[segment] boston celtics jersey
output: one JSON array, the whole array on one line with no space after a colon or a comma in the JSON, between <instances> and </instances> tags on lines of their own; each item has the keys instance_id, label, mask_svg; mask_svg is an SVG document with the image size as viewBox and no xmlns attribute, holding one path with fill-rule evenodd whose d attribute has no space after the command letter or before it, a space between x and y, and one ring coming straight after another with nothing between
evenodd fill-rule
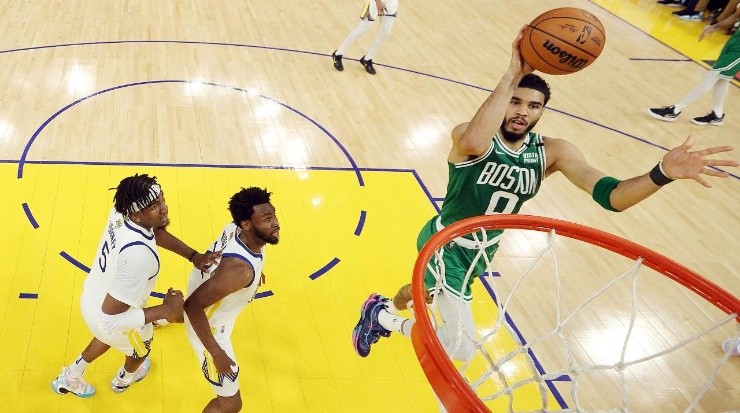
<instances>
[{"instance_id":1,"label":"boston celtics jersey","mask_svg":"<svg viewBox=\"0 0 740 413\"><path fill-rule=\"evenodd\" d=\"M546 162L543 140L539 134L529 132L522 146L514 152L506 146L498 135L494 137L488 150L477 158L455 164L449 163L449 180L447 194L440 215L432 218L421 230L417 239L417 249L420 250L433 235L452 223L475 216L503 213L517 213L525 202L536 194L544 177ZM425 287L433 293L439 287L467 301L472 299L471 285L476 277L486 271L486 262L478 256L479 247L484 246L487 257L492 258L496 251L502 230L488 231L482 244L474 241L472 235L456 238L443 249L439 250L441 255L437 256L434 267L439 268L439 257L444 261L444 271L427 269L425 273Z\"/></svg>"},{"instance_id":2,"label":"boston celtics jersey","mask_svg":"<svg viewBox=\"0 0 740 413\"><path fill-rule=\"evenodd\" d=\"M449 180L447 194L440 215L432 218L421 230L417 239L417 247L419 251L433 235L452 223L475 216L503 213L517 213L525 202L536 194L544 177L546 162L543 140L539 134L529 132L522 146L514 152L506 146L498 135L494 137L488 150L477 158L455 164L449 163ZM479 247L484 246L487 257L492 258L496 251L502 230L488 231L485 239L475 242L472 235L457 238L440 250L433 266L438 269L432 272L428 267L425 273L425 287L433 293L439 287L467 301L472 299L471 285L476 277L486 271L486 262L478 256ZM439 264L439 257L444 261L443 272Z\"/></svg>"},{"instance_id":3,"label":"boston celtics jersey","mask_svg":"<svg viewBox=\"0 0 740 413\"><path fill-rule=\"evenodd\" d=\"M503 213L517 213L525 202L536 194L544 177L546 163L543 139L539 134L529 132L522 146L514 152L506 146L498 135L494 136L487 151L477 158L455 164L449 163L449 180L447 194L440 215L434 217L423 226L417 238L417 250L421 249L431 237L446 226L458 221L475 216ZM438 268L433 271L428 268L425 273L425 287L433 293L440 287L467 301L472 299L471 285L476 277L486 271L486 262L477 255L481 246L485 248L487 257L492 258L496 251L502 230L487 231L486 238L475 242L472 235L456 238L439 251L433 267ZM440 267L439 257L444 261L443 272Z\"/></svg>"},{"instance_id":4,"label":"boston celtics jersey","mask_svg":"<svg viewBox=\"0 0 740 413\"><path fill-rule=\"evenodd\" d=\"M449 163L449 180L446 197L442 207L441 224L445 226L469 217L502 213L510 214L518 212L523 204L538 192L546 167L545 151L542 138L538 133L529 132L520 150L513 151L506 146L496 134L487 152L478 158L455 164Z\"/></svg>"}]
</instances>

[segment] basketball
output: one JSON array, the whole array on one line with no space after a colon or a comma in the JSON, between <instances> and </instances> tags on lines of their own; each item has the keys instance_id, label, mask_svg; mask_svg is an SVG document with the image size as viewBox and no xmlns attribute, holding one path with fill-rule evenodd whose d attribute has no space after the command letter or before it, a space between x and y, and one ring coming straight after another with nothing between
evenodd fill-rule
<instances>
[{"instance_id":1,"label":"basketball","mask_svg":"<svg viewBox=\"0 0 740 413\"><path fill-rule=\"evenodd\" d=\"M536 70L547 74L560 75L578 72L593 63L602 51L605 43L605 33L602 23L591 13L581 9L569 7L564 7L551 10L539 15L526 27L520 46L521 53L524 60Z\"/></svg>"}]
</instances>

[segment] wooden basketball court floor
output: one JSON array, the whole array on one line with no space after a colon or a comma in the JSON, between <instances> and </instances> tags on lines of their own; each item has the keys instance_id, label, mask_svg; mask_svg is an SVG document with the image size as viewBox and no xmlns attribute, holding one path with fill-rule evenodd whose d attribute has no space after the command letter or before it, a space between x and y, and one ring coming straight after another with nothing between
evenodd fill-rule
<instances>
[{"instance_id":1,"label":"wooden basketball court floor","mask_svg":"<svg viewBox=\"0 0 740 413\"><path fill-rule=\"evenodd\" d=\"M114 394L107 385L122 359L111 351L89 367L85 378L99 390L91 399L55 395L48 383L91 339L79 313L79 296L117 181L134 172L156 174L166 191L174 233L202 251L228 220L227 198L242 186L262 186L272 191L283 229L280 245L268 247L265 287L239 318L233 339L240 364L244 412L358 412L378 409L414 412L435 412L438 406L407 339L394 336L377 344L366 360L355 355L349 340L362 301L374 290L390 296L411 278L417 231L444 198L450 129L471 117L508 65L511 41L522 24L555 5L545 0L510 2L403 2L392 34L376 58L377 76L369 76L357 62L373 39L375 28L347 51L344 73L333 70L329 55L355 25L361 2L222 1L140 2L16 2L0 0L3 19L0 49L0 209L3 220L0 283L0 412L196 412L212 397L179 324L156 330L150 376L123 394ZM556 5L582 7L598 16L606 26L607 42L601 58L584 72L564 77L546 76L554 95L537 128L544 135L568 139L578 145L595 166L621 179L647 172L666 151L692 134L700 138L697 147L740 143L739 89L732 85L725 104L727 119L722 127L698 127L687 120L709 111L711 95L701 98L672 124L647 117L645 108L674 103L706 73L703 61L715 59L727 37L718 34L700 43L695 40L703 24L676 20L653 0L571 0ZM550 177L522 212L562 219L592 226L643 244L699 272L734 295L740 293L737 232L740 227L740 170L726 180L712 179L711 190L692 182L674 182L646 201L621 214L608 213L560 176ZM707 376L705 359L718 359L720 340L735 333L732 325L702 341L701 352L679 357L677 364L657 363L630 385L635 411L681 411L702 384L698 379L660 380L667 373ZM660 349L664 339L687 336L719 314L687 290L667 288L655 294L651 322L665 326L644 340L645 351ZM740 363L735 357L725 367L696 411L740 410ZM186 286L187 261L163 251L158 292ZM623 314L608 305L594 309L596 321L581 333L595 341L606 340L609 321L623 322ZM512 237L502 246L501 259L534 256L538 242ZM530 313L511 315L524 331L544 313L535 293ZM550 408L572 406L567 390L550 397ZM591 388L584 396L598 404L614 390ZM575 272L574 285L588 284L601 273ZM476 308L491 301L481 283L476 283ZM580 267L598 266L581 255ZM507 279L509 267L501 263L501 279Z\"/></svg>"}]
</instances>

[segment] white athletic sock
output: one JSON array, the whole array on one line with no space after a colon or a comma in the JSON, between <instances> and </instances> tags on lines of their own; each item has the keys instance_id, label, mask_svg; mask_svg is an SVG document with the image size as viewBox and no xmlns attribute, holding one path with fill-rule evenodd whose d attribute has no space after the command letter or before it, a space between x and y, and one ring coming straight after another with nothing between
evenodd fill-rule
<instances>
[{"instance_id":1,"label":"white athletic sock","mask_svg":"<svg viewBox=\"0 0 740 413\"><path fill-rule=\"evenodd\" d=\"M370 28L373 22L366 20L361 20L359 24L353 31L349 33L335 53L338 55L343 55L348 47L363 34Z\"/></svg>"},{"instance_id":2,"label":"white athletic sock","mask_svg":"<svg viewBox=\"0 0 740 413\"><path fill-rule=\"evenodd\" d=\"M674 105L676 113L682 111L687 106L701 96L709 91L719 79L719 73L713 70L709 70L704 76L698 85L685 96L680 101Z\"/></svg>"},{"instance_id":3,"label":"white athletic sock","mask_svg":"<svg viewBox=\"0 0 740 413\"><path fill-rule=\"evenodd\" d=\"M398 332L409 338L411 337L411 330L415 321L390 313L386 310L381 310L378 314L378 320L381 326L387 330Z\"/></svg>"},{"instance_id":4,"label":"white athletic sock","mask_svg":"<svg viewBox=\"0 0 740 413\"><path fill-rule=\"evenodd\" d=\"M117 377L121 379L122 381L126 383L130 383L133 381L134 373L134 372L129 373L124 367L121 367L117 373Z\"/></svg>"},{"instance_id":5,"label":"white athletic sock","mask_svg":"<svg viewBox=\"0 0 740 413\"><path fill-rule=\"evenodd\" d=\"M440 342L451 359L459 361L467 362L474 356L476 349L473 341L477 338L476 326L472 316L472 311L470 303L445 291L441 291L437 296L437 306L442 320L444 320L444 324L439 326L436 331Z\"/></svg>"},{"instance_id":6,"label":"white athletic sock","mask_svg":"<svg viewBox=\"0 0 740 413\"><path fill-rule=\"evenodd\" d=\"M81 354L77 359L68 366L68 370L73 378L80 378L84 375L85 370L89 363L85 361Z\"/></svg>"},{"instance_id":7,"label":"white athletic sock","mask_svg":"<svg viewBox=\"0 0 740 413\"><path fill-rule=\"evenodd\" d=\"M395 306L393 299L389 299L386 303L387 307L387 311L393 314L397 314L401 311Z\"/></svg>"},{"instance_id":8,"label":"white athletic sock","mask_svg":"<svg viewBox=\"0 0 740 413\"><path fill-rule=\"evenodd\" d=\"M380 16L381 24L380 28L373 43L368 51L365 55L365 60L372 60L384 42L390 34L393 25L395 21L395 17L389 16Z\"/></svg>"},{"instance_id":9,"label":"white athletic sock","mask_svg":"<svg viewBox=\"0 0 740 413\"><path fill-rule=\"evenodd\" d=\"M724 78L720 78L717 82L714 89L713 100L713 107L712 109L715 114L716 115L721 118L724 114L723 109L724 102L729 90L730 79Z\"/></svg>"}]
</instances>

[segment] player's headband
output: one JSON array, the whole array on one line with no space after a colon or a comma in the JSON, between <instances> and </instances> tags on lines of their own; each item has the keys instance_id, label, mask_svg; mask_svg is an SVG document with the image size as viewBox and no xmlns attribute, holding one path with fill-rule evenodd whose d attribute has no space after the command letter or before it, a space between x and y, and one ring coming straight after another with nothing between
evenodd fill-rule
<instances>
[{"instance_id":1,"label":"player's headband","mask_svg":"<svg viewBox=\"0 0 740 413\"><path fill-rule=\"evenodd\" d=\"M134 201L128 209L127 214L130 215L131 213L138 212L142 210L148 206L158 198L161 193L161 188L159 184L154 184L149 187L148 192L140 198Z\"/></svg>"}]
</instances>

